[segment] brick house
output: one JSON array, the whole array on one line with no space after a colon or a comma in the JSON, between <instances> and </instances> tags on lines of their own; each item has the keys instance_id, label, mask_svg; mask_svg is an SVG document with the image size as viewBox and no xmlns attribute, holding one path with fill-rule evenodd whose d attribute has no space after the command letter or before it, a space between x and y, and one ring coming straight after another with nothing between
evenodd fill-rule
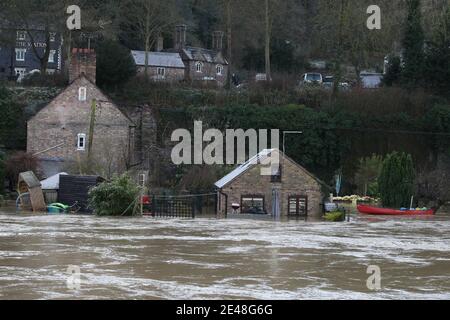
<instances>
[{"instance_id":1,"label":"brick house","mask_svg":"<svg viewBox=\"0 0 450 320\"><path fill-rule=\"evenodd\" d=\"M217 209L219 214L237 213L242 214L271 214L275 216L312 216L319 217L323 212L323 201L325 197L324 190L327 186L304 168L277 149L269 149L261 152L223 178L215 184L218 195ZM279 155L280 163L273 175L261 175L261 168L269 165L270 157Z\"/></svg>"},{"instance_id":2,"label":"brick house","mask_svg":"<svg viewBox=\"0 0 450 320\"><path fill-rule=\"evenodd\" d=\"M170 51L179 53L185 65L185 80L193 82L215 82L220 86L226 85L228 70L228 62L223 55L223 39L224 33L221 31L214 31L212 38L212 47L211 49L189 46L186 45L186 37L187 25L176 25L175 40L175 48L168 51Z\"/></svg>"},{"instance_id":3,"label":"brick house","mask_svg":"<svg viewBox=\"0 0 450 320\"><path fill-rule=\"evenodd\" d=\"M163 52L148 52L148 77L152 80L166 82L176 82L184 80L185 76L185 65L179 53ZM131 53L137 68L138 75L145 75L145 51L140 51L132 50Z\"/></svg>"},{"instance_id":4,"label":"brick house","mask_svg":"<svg viewBox=\"0 0 450 320\"><path fill-rule=\"evenodd\" d=\"M35 155L39 158L44 175L49 176L67 169L67 165L76 167L90 155L91 159L106 169L106 174L123 170L130 158L134 147L134 123L95 85L96 71L96 59L94 50L80 49L73 49L70 69L69 71L70 85L32 118L27 122L27 152ZM88 144L92 140L92 147ZM94 132L91 138L89 133Z\"/></svg>"}]
</instances>

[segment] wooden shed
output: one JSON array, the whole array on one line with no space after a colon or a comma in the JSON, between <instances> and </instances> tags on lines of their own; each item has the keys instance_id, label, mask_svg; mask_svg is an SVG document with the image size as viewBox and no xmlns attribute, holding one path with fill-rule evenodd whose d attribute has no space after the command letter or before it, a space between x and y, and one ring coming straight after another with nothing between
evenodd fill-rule
<instances>
[{"instance_id":1,"label":"wooden shed","mask_svg":"<svg viewBox=\"0 0 450 320\"><path fill-rule=\"evenodd\" d=\"M32 210L35 212L46 212L46 205L40 181L32 171L27 171L29 172L20 173L18 180L18 192L20 196L25 194L29 194L29 197L20 197L21 201L21 208L27 210Z\"/></svg>"},{"instance_id":2,"label":"wooden shed","mask_svg":"<svg viewBox=\"0 0 450 320\"><path fill-rule=\"evenodd\" d=\"M106 180L99 176L83 176L65 175L61 175L60 178L59 183L58 202L71 206L77 203L81 207L80 212L90 213L93 211L88 208L88 193L91 188Z\"/></svg>"}]
</instances>

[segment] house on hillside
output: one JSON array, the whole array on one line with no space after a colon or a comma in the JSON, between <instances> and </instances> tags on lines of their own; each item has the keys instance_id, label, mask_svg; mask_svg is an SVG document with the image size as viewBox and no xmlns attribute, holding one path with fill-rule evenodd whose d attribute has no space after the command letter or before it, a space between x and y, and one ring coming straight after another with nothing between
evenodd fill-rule
<instances>
[{"instance_id":1,"label":"house on hillside","mask_svg":"<svg viewBox=\"0 0 450 320\"><path fill-rule=\"evenodd\" d=\"M311 173L277 149L262 150L261 152L217 182L216 183L218 201L217 210L220 215L233 213L242 214L271 214L275 216L295 216L299 217L314 216L318 217L322 215L325 196L324 190L329 188ZM273 175L261 175L261 169L270 165L270 157L278 156L280 160L276 170L272 170Z\"/></svg>"},{"instance_id":2,"label":"house on hillside","mask_svg":"<svg viewBox=\"0 0 450 320\"><path fill-rule=\"evenodd\" d=\"M96 85L96 56L94 50L82 49L73 49L69 73L70 85L32 118L27 122L27 151L39 158L44 174L48 177L65 170L69 167L81 168L88 157L97 165L102 167L108 173L120 171L132 161L134 146L134 135L135 125Z\"/></svg>"},{"instance_id":3,"label":"house on hillside","mask_svg":"<svg viewBox=\"0 0 450 320\"><path fill-rule=\"evenodd\" d=\"M63 38L61 34L55 31L46 31L44 26L38 23L31 24L27 29L19 24L0 18L0 40L3 44L0 48L0 79L13 78L20 80L26 75L30 73L39 72L41 67L38 57L44 57L45 49L50 46L47 69L47 73L51 74L61 71L63 66Z\"/></svg>"},{"instance_id":4,"label":"house on hillside","mask_svg":"<svg viewBox=\"0 0 450 320\"><path fill-rule=\"evenodd\" d=\"M156 52L148 52L148 72L150 79L160 81L170 82L182 80L192 82L215 83L219 86L225 85L227 80L228 66L228 62L223 55L223 41L224 33L221 31L214 31L212 38L212 47L209 49L199 47L187 46L186 41L186 37L187 25L177 25L175 31L175 43L174 48L168 49L163 48L164 39L159 36L156 46ZM139 74L143 74L145 67L145 51L131 51Z\"/></svg>"},{"instance_id":5,"label":"house on hillside","mask_svg":"<svg viewBox=\"0 0 450 320\"><path fill-rule=\"evenodd\" d=\"M147 52L148 60L148 76L151 80L167 82L177 82L185 79L185 65L179 53L165 52ZM145 75L145 51L138 51L132 50L131 53L137 68L138 75Z\"/></svg>"},{"instance_id":6,"label":"house on hillside","mask_svg":"<svg viewBox=\"0 0 450 320\"><path fill-rule=\"evenodd\" d=\"M223 41L224 33L221 31L214 31L212 38L212 49L207 49L198 47L186 46L186 37L187 25L177 25L175 33L175 47L173 50L180 53L182 59L186 65L185 77L187 81L217 82L220 87L226 84L228 69L228 62L223 55Z\"/></svg>"}]
</instances>

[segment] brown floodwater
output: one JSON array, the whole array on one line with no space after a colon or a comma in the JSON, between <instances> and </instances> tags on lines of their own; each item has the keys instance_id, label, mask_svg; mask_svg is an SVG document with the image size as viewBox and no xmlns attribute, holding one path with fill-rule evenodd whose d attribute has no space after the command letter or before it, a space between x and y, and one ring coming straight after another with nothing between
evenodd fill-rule
<instances>
[{"instance_id":1,"label":"brown floodwater","mask_svg":"<svg viewBox=\"0 0 450 320\"><path fill-rule=\"evenodd\" d=\"M230 218L226 219L204 218L185 220L142 218L102 218L90 216L55 216L0 213L0 299L450 299L450 216L421 217L375 218L352 215L349 222L337 223L294 221L274 221L267 219ZM367 267L377 265L381 271L381 290L372 291L367 288ZM79 266L81 286L74 289L67 286L68 266Z\"/></svg>"}]
</instances>

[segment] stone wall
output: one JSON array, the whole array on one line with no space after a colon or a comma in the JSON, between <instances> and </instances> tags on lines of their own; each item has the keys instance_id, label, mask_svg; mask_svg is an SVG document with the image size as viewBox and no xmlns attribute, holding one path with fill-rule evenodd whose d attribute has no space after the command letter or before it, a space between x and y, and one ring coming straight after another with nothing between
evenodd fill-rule
<instances>
[{"instance_id":1,"label":"stone wall","mask_svg":"<svg viewBox=\"0 0 450 320\"><path fill-rule=\"evenodd\" d=\"M43 153L40 153L38 157L45 160L80 161L87 157L92 100L96 98L97 102L94 135L92 149L92 158L104 162L105 166L117 168L121 167L129 156L129 147L130 131L134 124L90 81L83 77L76 80L65 90L28 122L27 151L34 154L56 146L62 144L61 146ZM77 137L79 133L86 134L86 150L77 150ZM87 91L87 101L78 101L79 87L85 87Z\"/></svg>"},{"instance_id":2,"label":"stone wall","mask_svg":"<svg viewBox=\"0 0 450 320\"><path fill-rule=\"evenodd\" d=\"M214 78L217 82L219 86L224 86L227 80L228 66L223 64L223 70L222 75L218 75L216 71L217 63L211 63L203 62L203 72L197 72L196 67L197 61L185 61L186 67L186 79L193 81L199 81L203 80L203 78L207 77Z\"/></svg>"},{"instance_id":3,"label":"stone wall","mask_svg":"<svg viewBox=\"0 0 450 320\"><path fill-rule=\"evenodd\" d=\"M165 77L163 78L159 77L157 72L158 68L159 67L149 66L148 69L148 75L149 79L157 81L170 82L174 82L183 81L185 78L185 69L183 68L173 68L165 67ZM144 76L145 74L145 67L140 65L137 69L137 71L139 76Z\"/></svg>"},{"instance_id":4,"label":"stone wall","mask_svg":"<svg viewBox=\"0 0 450 320\"><path fill-rule=\"evenodd\" d=\"M241 196L263 196L265 200L264 203L266 213L272 213L272 192L273 188L279 189L280 199L280 208L282 217L288 215L288 199L292 196L306 196L308 200L308 216L321 216L323 209L323 200L322 185L305 170L287 158L280 157L282 169L282 183L271 183L271 176L261 176L261 165L256 165L234 180L221 191L228 196L228 202L225 195L220 196L220 201L219 213L221 214L233 212L232 205L234 203L241 204ZM225 208L225 202L227 202L227 208Z\"/></svg>"}]
</instances>

